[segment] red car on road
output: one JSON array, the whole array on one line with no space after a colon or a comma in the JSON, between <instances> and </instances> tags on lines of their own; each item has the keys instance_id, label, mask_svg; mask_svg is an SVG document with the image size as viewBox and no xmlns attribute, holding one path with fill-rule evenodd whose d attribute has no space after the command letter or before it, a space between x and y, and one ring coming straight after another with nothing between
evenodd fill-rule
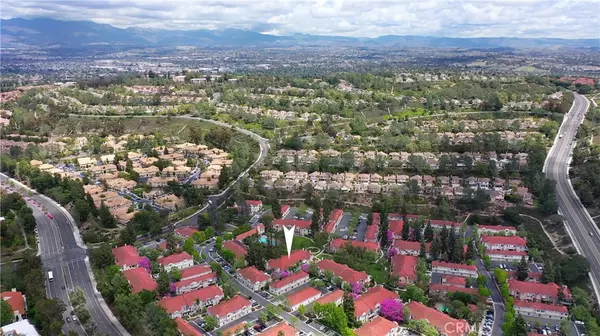
<instances>
[{"instance_id":1,"label":"red car on road","mask_svg":"<svg viewBox=\"0 0 600 336\"><path fill-rule=\"evenodd\" d=\"M53 219L53 216L49 213L48 212L47 216L49 219Z\"/></svg>"}]
</instances>

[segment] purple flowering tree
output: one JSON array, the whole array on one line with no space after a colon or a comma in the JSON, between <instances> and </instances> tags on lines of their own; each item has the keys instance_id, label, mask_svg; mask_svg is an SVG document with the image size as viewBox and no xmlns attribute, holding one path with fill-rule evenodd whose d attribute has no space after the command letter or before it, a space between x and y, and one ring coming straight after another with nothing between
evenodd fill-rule
<instances>
[{"instance_id":1,"label":"purple flowering tree","mask_svg":"<svg viewBox=\"0 0 600 336\"><path fill-rule=\"evenodd\" d=\"M169 285L169 289L172 293L176 293L176 286L174 282L171 282Z\"/></svg>"},{"instance_id":2,"label":"purple flowering tree","mask_svg":"<svg viewBox=\"0 0 600 336\"><path fill-rule=\"evenodd\" d=\"M356 282L351 285L352 291L353 293L358 295L358 294L362 293L362 292L364 288L363 284L359 282Z\"/></svg>"},{"instance_id":3,"label":"purple flowering tree","mask_svg":"<svg viewBox=\"0 0 600 336\"><path fill-rule=\"evenodd\" d=\"M389 249L387 255L388 258L392 258L394 256L398 254L398 250L395 248L393 247Z\"/></svg>"},{"instance_id":4,"label":"purple flowering tree","mask_svg":"<svg viewBox=\"0 0 600 336\"><path fill-rule=\"evenodd\" d=\"M283 279L289 276L290 274L290 272L288 271L282 271L280 274L281 279Z\"/></svg>"},{"instance_id":5,"label":"purple flowering tree","mask_svg":"<svg viewBox=\"0 0 600 336\"><path fill-rule=\"evenodd\" d=\"M403 306L402 302L390 298L383 301L380 305L380 311L381 315L389 320L397 322L403 322Z\"/></svg>"},{"instance_id":6,"label":"purple flowering tree","mask_svg":"<svg viewBox=\"0 0 600 336\"><path fill-rule=\"evenodd\" d=\"M387 232L387 238L388 242L393 242L394 240L394 235L393 231L389 230Z\"/></svg>"},{"instance_id":7,"label":"purple flowering tree","mask_svg":"<svg viewBox=\"0 0 600 336\"><path fill-rule=\"evenodd\" d=\"M357 300L359 297L359 295L355 293L351 293L351 295L352 295L354 300Z\"/></svg>"},{"instance_id":8,"label":"purple flowering tree","mask_svg":"<svg viewBox=\"0 0 600 336\"><path fill-rule=\"evenodd\" d=\"M309 265L307 264L302 264L301 266L301 270L305 272L308 272L309 268Z\"/></svg>"},{"instance_id":9,"label":"purple flowering tree","mask_svg":"<svg viewBox=\"0 0 600 336\"><path fill-rule=\"evenodd\" d=\"M150 273L151 271L151 263L148 257L144 257L140 260L139 265L139 266L144 268L145 269Z\"/></svg>"}]
</instances>

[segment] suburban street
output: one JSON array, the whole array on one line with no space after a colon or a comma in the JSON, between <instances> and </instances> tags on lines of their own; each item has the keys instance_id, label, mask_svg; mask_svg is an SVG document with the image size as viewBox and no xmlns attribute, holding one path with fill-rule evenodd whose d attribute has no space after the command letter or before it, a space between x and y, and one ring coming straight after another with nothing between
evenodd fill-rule
<instances>
[{"instance_id":1,"label":"suburban street","mask_svg":"<svg viewBox=\"0 0 600 336\"><path fill-rule=\"evenodd\" d=\"M111 335L129 335L109 309L95 288L90 277L91 271L87 255L87 250L83 248L79 233L74 231L75 225L71 216L61 207L47 197L33 192L30 198L39 204L51 214L53 219L49 218L40 208L28 202L29 206L34 209L34 215L36 219L40 242L40 253L46 276L48 271L53 271L54 281L45 283L49 297L58 299L66 303L67 309L64 315L68 316L72 310L68 298L68 292L80 287L85 292L86 304L92 319L97 324L97 331ZM74 330L81 335L85 335L83 328L78 322L65 323L64 331ZM0 179L4 182L11 181L20 188L31 190L17 181L9 178L5 174L0 174Z\"/></svg>"},{"instance_id":2,"label":"suburban street","mask_svg":"<svg viewBox=\"0 0 600 336\"><path fill-rule=\"evenodd\" d=\"M307 333L311 333L316 336L317 335L323 335L323 333L311 326L303 322L296 317L291 314L283 311L278 315L290 324L295 326L298 329ZM273 304L273 302L269 301L253 291L253 290L247 287L234 277L232 275L232 280L238 288L243 295L248 296L255 300L260 306L267 307L269 304ZM214 240L212 240L202 248L201 253L206 256L208 262L217 262L213 256L214 251L211 254L210 250L213 249L215 245ZM291 322L296 319L295 323Z\"/></svg>"},{"instance_id":3,"label":"suburban street","mask_svg":"<svg viewBox=\"0 0 600 336\"><path fill-rule=\"evenodd\" d=\"M476 265L478 269L479 274L486 276L488 280L486 286L491 292L491 297L493 301L494 321L492 327L492 331L491 335L503 335L502 329L503 321L504 323L505 309L503 299L495 282L493 278L491 273L487 270L482 259L477 255L476 261Z\"/></svg>"},{"instance_id":4,"label":"suburban street","mask_svg":"<svg viewBox=\"0 0 600 336\"><path fill-rule=\"evenodd\" d=\"M590 275L597 296L599 296L600 258L600 231L588 213L579 200L573 189L568 176L568 167L573 147L573 142L579 126L585 116L590 104L587 98L575 93L575 99L572 107L558 131L563 137L558 136L548 155L544 170L548 178L556 181L557 200L560 208L559 213L565 217L567 230L574 242L578 251L588 259L591 269Z\"/></svg>"}]
</instances>

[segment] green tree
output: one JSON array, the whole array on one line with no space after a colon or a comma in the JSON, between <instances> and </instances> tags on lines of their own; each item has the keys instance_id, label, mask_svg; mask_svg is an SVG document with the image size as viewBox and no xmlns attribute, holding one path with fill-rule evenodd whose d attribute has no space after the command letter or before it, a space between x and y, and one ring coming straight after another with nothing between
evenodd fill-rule
<instances>
[{"instance_id":1,"label":"green tree","mask_svg":"<svg viewBox=\"0 0 600 336\"><path fill-rule=\"evenodd\" d=\"M64 324L62 316L66 309L64 303L53 299L41 298L36 300L34 306L36 319L41 330L41 334L52 335L58 335L61 331L63 324Z\"/></svg>"},{"instance_id":2,"label":"green tree","mask_svg":"<svg viewBox=\"0 0 600 336\"><path fill-rule=\"evenodd\" d=\"M211 331L215 329L219 326L219 322L218 322L217 318L211 315L207 315L204 319L205 324L204 327L207 331Z\"/></svg>"},{"instance_id":3,"label":"green tree","mask_svg":"<svg viewBox=\"0 0 600 336\"><path fill-rule=\"evenodd\" d=\"M343 309L345 313L348 320L348 323L349 327L353 327L357 325L356 317L355 316L355 308L354 299L352 295L352 293L346 293L343 298Z\"/></svg>"},{"instance_id":4,"label":"green tree","mask_svg":"<svg viewBox=\"0 0 600 336\"><path fill-rule=\"evenodd\" d=\"M517 279L520 281L524 281L528 278L529 268L526 260L524 256L523 255L517 267Z\"/></svg>"},{"instance_id":5,"label":"green tree","mask_svg":"<svg viewBox=\"0 0 600 336\"><path fill-rule=\"evenodd\" d=\"M175 322L167 312L160 306L153 304L148 304L145 308L141 321L145 334L153 336L178 336L180 335Z\"/></svg>"},{"instance_id":6,"label":"green tree","mask_svg":"<svg viewBox=\"0 0 600 336\"><path fill-rule=\"evenodd\" d=\"M170 288L169 288L171 280L169 274L165 271L161 271L157 280L158 286L158 291L160 295L165 295L170 292Z\"/></svg>"},{"instance_id":7,"label":"green tree","mask_svg":"<svg viewBox=\"0 0 600 336\"><path fill-rule=\"evenodd\" d=\"M144 307L142 299L136 294L120 294L115 297L115 301L114 305L115 309L115 313L121 318L119 319L127 330L134 331L139 330L140 326L139 324L141 315Z\"/></svg>"},{"instance_id":8,"label":"green tree","mask_svg":"<svg viewBox=\"0 0 600 336\"><path fill-rule=\"evenodd\" d=\"M333 303L322 305L317 303L313 306L313 310L316 316L322 323L330 328L335 331L341 334L345 332L348 327L348 320L343 308L337 306Z\"/></svg>"},{"instance_id":9,"label":"green tree","mask_svg":"<svg viewBox=\"0 0 600 336\"><path fill-rule=\"evenodd\" d=\"M11 306L8 302L4 300L0 300L0 326L3 326L12 323L14 320L13 308Z\"/></svg>"},{"instance_id":10,"label":"green tree","mask_svg":"<svg viewBox=\"0 0 600 336\"><path fill-rule=\"evenodd\" d=\"M402 299L405 301L417 301L422 303L426 303L427 302L427 298L423 290L420 288L414 285L408 285L406 288L405 292L401 294Z\"/></svg>"},{"instance_id":11,"label":"green tree","mask_svg":"<svg viewBox=\"0 0 600 336\"><path fill-rule=\"evenodd\" d=\"M509 336L527 336L528 334L528 328L526 322L522 316L521 314L517 314L516 318L515 318L511 329L509 333Z\"/></svg>"},{"instance_id":12,"label":"green tree","mask_svg":"<svg viewBox=\"0 0 600 336\"><path fill-rule=\"evenodd\" d=\"M110 212L109 208L102 202L101 206L98 212L99 222L102 227L107 228L114 228L117 226L117 222L113 215Z\"/></svg>"},{"instance_id":13,"label":"green tree","mask_svg":"<svg viewBox=\"0 0 600 336\"><path fill-rule=\"evenodd\" d=\"M319 232L320 232L321 214L320 210L320 206L316 208L315 207L311 220L311 229L313 237Z\"/></svg>"},{"instance_id":14,"label":"green tree","mask_svg":"<svg viewBox=\"0 0 600 336\"><path fill-rule=\"evenodd\" d=\"M92 249L90 253L90 260L93 265L98 268L103 269L111 265L114 265L115 261L114 255L112 254L112 250L111 246L107 243L102 243L99 247Z\"/></svg>"}]
</instances>

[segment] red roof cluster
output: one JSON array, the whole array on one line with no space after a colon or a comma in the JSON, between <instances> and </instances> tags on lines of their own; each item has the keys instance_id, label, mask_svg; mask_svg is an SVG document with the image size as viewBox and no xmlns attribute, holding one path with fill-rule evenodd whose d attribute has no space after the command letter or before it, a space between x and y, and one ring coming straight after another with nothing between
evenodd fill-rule
<instances>
[{"instance_id":1,"label":"red roof cluster","mask_svg":"<svg viewBox=\"0 0 600 336\"><path fill-rule=\"evenodd\" d=\"M251 307L251 302L243 296L237 295L232 298L228 300L223 301L218 304L208 308L207 311L210 315L215 316L222 317L226 316L230 313L236 312L246 307Z\"/></svg>"},{"instance_id":2,"label":"red roof cluster","mask_svg":"<svg viewBox=\"0 0 600 336\"><path fill-rule=\"evenodd\" d=\"M497 236L483 235L481 236L481 240L485 245L485 243L494 244L509 245L522 246L526 247L527 243L525 238L518 236Z\"/></svg>"},{"instance_id":3,"label":"red roof cluster","mask_svg":"<svg viewBox=\"0 0 600 336\"><path fill-rule=\"evenodd\" d=\"M282 215L286 213L290 208L290 206L286 204L287 205L282 205L281 208L281 213Z\"/></svg>"},{"instance_id":4,"label":"red roof cluster","mask_svg":"<svg viewBox=\"0 0 600 336\"><path fill-rule=\"evenodd\" d=\"M418 259L416 256L406 255L396 255L392 257L392 274L397 276L401 278L409 279L414 281L416 278L416 268L418 263Z\"/></svg>"},{"instance_id":5,"label":"red roof cluster","mask_svg":"<svg viewBox=\"0 0 600 336\"><path fill-rule=\"evenodd\" d=\"M432 267L443 267L447 268L460 269L472 271L477 271L477 266L473 265L460 264L440 261L433 261L432 263Z\"/></svg>"},{"instance_id":6,"label":"red roof cluster","mask_svg":"<svg viewBox=\"0 0 600 336\"><path fill-rule=\"evenodd\" d=\"M280 280L272 282L269 287L276 288L281 288L292 283L299 281L304 278L308 278L309 274L305 272L301 271L294 273Z\"/></svg>"},{"instance_id":7,"label":"red roof cluster","mask_svg":"<svg viewBox=\"0 0 600 336\"><path fill-rule=\"evenodd\" d=\"M394 243L394 247L400 249L400 250L411 251L420 252L421 247L421 243L417 241L416 241L395 240ZM430 252L431 247L431 243L425 243L426 248L426 252Z\"/></svg>"},{"instance_id":8,"label":"red roof cluster","mask_svg":"<svg viewBox=\"0 0 600 336\"><path fill-rule=\"evenodd\" d=\"M336 276L340 277L344 281L350 284L358 282L366 282L368 279L368 275L364 272L357 271L347 266L328 259L323 259L317 263L319 270L324 271L330 271Z\"/></svg>"},{"instance_id":9,"label":"red roof cluster","mask_svg":"<svg viewBox=\"0 0 600 336\"><path fill-rule=\"evenodd\" d=\"M200 231L194 228L190 227L185 226L187 227L183 227L175 229L175 233L179 235L187 238L192 237L195 232L199 232Z\"/></svg>"},{"instance_id":10,"label":"red roof cluster","mask_svg":"<svg viewBox=\"0 0 600 336\"><path fill-rule=\"evenodd\" d=\"M138 293L144 290L152 291L156 290L158 286L156 281L152 277L145 268L139 267L124 271L123 274L130 284L132 289L132 293Z\"/></svg>"},{"instance_id":11,"label":"red roof cluster","mask_svg":"<svg viewBox=\"0 0 600 336\"><path fill-rule=\"evenodd\" d=\"M221 244L223 248L231 251L235 254L237 258L243 258L248 254L247 250L239 241L235 240L229 240L231 241L226 241Z\"/></svg>"},{"instance_id":12,"label":"red roof cluster","mask_svg":"<svg viewBox=\"0 0 600 336\"><path fill-rule=\"evenodd\" d=\"M247 279L252 283L261 283L270 280L270 277L263 272L259 270L254 266L251 266L238 270L238 272L243 278Z\"/></svg>"},{"instance_id":13,"label":"red roof cluster","mask_svg":"<svg viewBox=\"0 0 600 336\"><path fill-rule=\"evenodd\" d=\"M555 312L564 313L568 313L568 308L562 305L557 305L535 302L515 300L514 302L514 306L517 307L529 308L539 310L551 311Z\"/></svg>"},{"instance_id":14,"label":"red roof cluster","mask_svg":"<svg viewBox=\"0 0 600 336\"><path fill-rule=\"evenodd\" d=\"M136 266L141 262L142 258L138 253L137 249L133 246L129 245L123 245L125 246L117 247L112 249L112 253L115 258L115 263L119 266Z\"/></svg>"},{"instance_id":15,"label":"red roof cluster","mask_svg":"<svg viewBox=\"0 0 600 336\"><path fill-rule=\"evenodd\" d=\"M174 284L177 289L185 287L190 285L191 284L200 282L201 283L206 282L212 280L215 282L217 281L217 276L216 272L210 272L212 273L204 274L200 275L176 282Z\"/></svg>"},{"instance_id":16,"label":"red roof cluster","mask_svg":"<svg viewBox=\"0 0 600 336\"><path fill-rule=\"evenodd\" d=\"M182 253L172 254L166 257L158 258L157 260L161 265L165 266L171 264L179 263L185 260L192 260L193 262L193 258L189 253L185 252L180 252Z\"/></svg>"},{"instance_id":17,"label":"red roof cluster","mask_svg":"<svg viewBox=\"0 0 600 336\"><path fill-rule=\"evenodd\" d=\"M498 232L507 231L511 231L515 232L517 231L515 227L511 226L491 225L483 225L479 224L477 226L479 230L493 231Z\"/></svg>"},{"instance_id":18,"label":"red roof cluster","mask_svg":"<svg viewBox=\"0 0 600 336\"><path fill-rule=\"evenodd\" d=\"M381 222L381 214L378 212L373 212L372 215L372 221L371 225L379 225Z\"/></svg>"},{"instance_id":19,"label":"red roof cluster","mask_svg":"<svg viewBox=\"0 0 600 336\"><path fill-rule=\"evenodd\" d=\"M398 324L380 316L379 316L368 322L362 326L354 331L355 335L360 336L377 336L386 335L393 329L398 327Z\"/></svg>"},{"instance_id":20,"label":"red roof cluster","mask_svg":"<svg viewBox=\"0 0 600 336\"><path fill-rule=\"evenodd\" d=\"M572 82L573 85L578 84L585 85L589 85L593 86L594 84L594 80L589 78L585 78L581 77Z\"/></svg>"},{"instance_id":21,"label":"red roof cluster","mask_svg":"<svg viewBox=\"0 0 600 336\"><path fill-rule=\"evenodd\" d=\"M467 321L455 319L433 308L428 307L417 301L412 301L405 305L409 310L413 319L420 320L427 320L429 324L449 336L464 336L468 334L469 326Z\"/></svg>"},{"instance_id":22,"label":"red roof cluster","mask_svg":"<svg viewBox=\"0 0 600 336\"><path fill-rule=\"evenodd\" d=\"M281 322L269 328L264 331L260 334L258 335L263 336L279 336L281 332L282 332L284 336L295 336L299 333L298 332L295 328L285 322Z\"/></svg>"},{"instance_id":23,"label":"red roof cluster","mask_svg":"<svg viewBox=\"0 0 600 336\"><path fill-rule=\"evenodd\" d=\"M370 241L377 240L379 230L379 226L374 224L369 226L368 226L365 233L365 240Z\"/></svg>"},{"instance_id":24,"label":"red roof cluster","mask_svg":"<svg viewBox=\"0 0 600 336\"><path fill-rule=\"evenodd\" d=\"M159 305L165 309L170 315L180 310L185 306L193 306L197 300L205 302L218 296L223 296L223 292L219 286L213 285L203 288L199 289L183 294L179 296L162 298L159 302Z\"/></svg>"},{"instance_id":25,"label":"red roof cluster","mask_svg":"<svg viewBox=\"0 0 600 336\"><path fill-rule=\"evenodd\" d=\"M467 288L455 285L441 284L430 284L429 287L430 291L446 293L456 292L460 292L473 295L473 296L477 296L479 293L478 289L474 288Z\"/></svg>"},{"instance_id":26,"label":"red roof cluster","mask_svg":"<svg viewBox=\"0 0 600 336\"><path fill-rule=\"evenodd\" d=\"M291 252L290 256L285 255L281 257L276 259L272 259L267 262L267 268L270 269L288 270L291 267L298 263L304 262L309 260L312 258L312 254L308 251L304 250L296 250Z\"/></svg>"},{"instance_id":27,"label":"red roof cluster","mask_svg":"<svg viewBox=\"0 0 600 336\"><path fill-rule=\"evenodd\" d=\"M179 317L175 319L175 321L178 329L183 336L202 336L203 334L201 333L187 322L187 321Z\"/></svg>"},{"instance_id":28,"label":"red roof cluster","mask_svg":"<svg viewBox=\"0 0 600 336\"><path fill-rule=\"evenodd\" d=\"M340 248L346 244L350 244L352 246L366 249L372 251L378 252L380 248L378 243L372 242L363 242L355 240L346 240L339 238L335 238L331 243L331 248L335 250L336 250Z\"/></svg>"},{"instance_id":29,"label":"red roof cluster","mask_svg":"<svg viewBox=\"0 0 600 336\"><path fill-rule=\"evenodd\" d=\"M322 293L318 290L312 287L307 287L305 288L300 290L287 296L287 301L291 307L295 306L304 302L311 298L312 298L321 294Z\"/></svg>"},{"instance_id":30,"label":"red roof cluster","mask_svg":"<svg viewBox=\"0 0 600 336\"><path fill-rule=\"evenodd\" d=\"M433 225L431 226L438 226L450 228L453 227L457 228L461 226L461 223L457 222L450 221L444 220L437 220L433 219L428 221Z\"/></svg>"},{"instance_id":31,"label":"red roof cluster","mask_svg":"<svg viewBox=\"0 0 600 336\"><path fill-rule=\"evenodd\" d=\"M449 275L442 275L441 280L442 278L442 284L455 285L465 287L467 283L467 278L465 277Z\"/></svg>"},{"instance_id":32,"label":"red roof cluster","mask_svg":"<svg viewBox=\"0 0 600 336\"><path fill-rule=\"evenodd\" d=\"M355 316L358 317L372 310L375 310L377 306L382 302L387 299L398 299L399 295L395 293L386 289L381 286L371 288L364 294L359 297L355 301Z\"/></svg>"},{"instance_id":33,"label":"red roof cluster","mask_svg":"<svg viewBox=\"0 0 600 336\"><path fill-rule=\"evenodd\" d=\"M404 225L404 221L402 220L391 220L388 222L389 226L389 230L393 232L395 236L400 236Z\"/></svg>"},{"instance_id":34,"label":"red roof cluster","mask_svg":"<svg viewBox=\"0 0 600 336\"><path fill-rule=\"evenodd\" d=\"M562 288L565 298L571 298L571 294L569 289L565 286L561 287L555 283L551 282L546 284L540 283L528 282L515 280L511 279L512 280L508 280L508 285L511 292L515 291L521 294L533 294L537 295L550 297L557 298L559 288Z\"/></svg>"}]
</instances>

